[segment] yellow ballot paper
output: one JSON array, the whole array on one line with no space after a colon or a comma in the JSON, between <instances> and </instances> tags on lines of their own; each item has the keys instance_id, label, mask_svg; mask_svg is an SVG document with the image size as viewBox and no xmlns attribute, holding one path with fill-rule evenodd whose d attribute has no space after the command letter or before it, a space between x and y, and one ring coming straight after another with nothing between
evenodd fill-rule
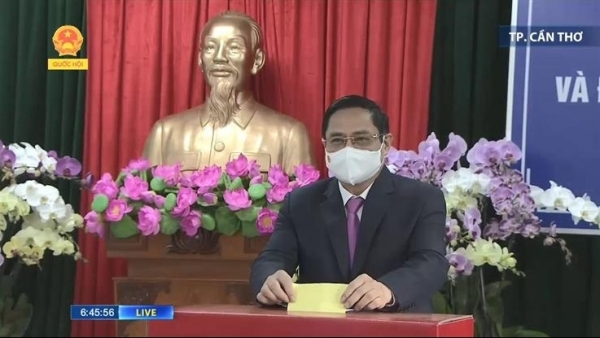
<instances>
[{"instance_id":1,"label":"yellow ballot paper","mask_svg":"<svg viewBox=\"0 0 600 338\"><path fill-rule=\"evenodd\" d=\"M340 299L348 284L318 283L311 283L309 284L294 284L295 295L296 297L295 302L289 303L287 306L287 312L307 312L338 313L346 313L347 310L342 303Z\"/></svg>"}]
</instances>

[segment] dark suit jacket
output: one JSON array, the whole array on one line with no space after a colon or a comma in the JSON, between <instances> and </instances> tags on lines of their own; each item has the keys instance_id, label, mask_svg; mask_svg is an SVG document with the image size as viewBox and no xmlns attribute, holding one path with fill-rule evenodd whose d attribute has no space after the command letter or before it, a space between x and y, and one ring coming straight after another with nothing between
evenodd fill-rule
<instances>
[{"instance_id":1,"label":"dark suit jacket","mask_svg":"<svg viewBox=\"0 0 600 338\"><path fill-rule=\"evenodd\" d=\"M445 256L445 228L446 206L443 194L440 189L426 183L391 174L385 166L368 193L363 209L353 268L349 268L349 256L345 210L339 189L338 181L334 178L323 180L295 190L287 196L280 211L275 229L263 252L257 257L252 267L250 282L255 297L259 292L267 277L279 270L286 270L291 276L299 265L299 283L348 283L364 272L387 286L394 295L397 305L393 310L423 313L433 312L431 297L446 282L449 264Z\"/></svg>"}]
</instances>

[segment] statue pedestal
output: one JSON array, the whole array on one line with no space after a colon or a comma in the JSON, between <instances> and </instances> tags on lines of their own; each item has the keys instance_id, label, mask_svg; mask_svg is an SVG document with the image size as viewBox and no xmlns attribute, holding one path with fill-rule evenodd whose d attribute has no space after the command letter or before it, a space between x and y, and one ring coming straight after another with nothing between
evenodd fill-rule
<instances>
[{"instance_id":1,"label":"statue pedestal","mask_svg":"<svg viewBox=\"0 0 600 338\"><path fill-rule=\"evenodd\" d=\"M128 305L158 304L180 306L211 304L249 305L254 302L248 282L251 264L268 240L268 236L246 239L239 234L230 237L211 232L202 231L193 239L179 233L172 236L159 235L149 237L137 236L125 239L114 238L111 234L107 239L107 256L113 258L125 258L129 264L127 277L114 279L115 295L115 304ZM147 328L144 322L118 321L116 331L116 337L132 337L147 336Z\"/></svg>"}]
</instances>

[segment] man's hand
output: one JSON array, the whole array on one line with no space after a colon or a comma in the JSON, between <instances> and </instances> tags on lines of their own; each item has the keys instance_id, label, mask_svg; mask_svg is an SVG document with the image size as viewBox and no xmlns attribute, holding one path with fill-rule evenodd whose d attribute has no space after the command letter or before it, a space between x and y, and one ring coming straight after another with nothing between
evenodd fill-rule
<instances>
[{"instance_id":1,"label":"man's hand","mask_svg":"<svg viewBox=\"0 0 600 338\"><path fill-rule=\"evenodd\" d=\"M369 310L381 309L388 305L393 299L392 292L383 284L373 279L366 274L362 274L350 283L343 294L341 300L344 304L346 308L352 308L355 310L360 311L364 309Z\"/></svg>"},{"instance_id":2,"label":"man's hand","mask_svg":"<svg viewBox=\"0 0 600 338\"><path fill-rule=\"evenodd\" d=\"M280 270L267 278L261 289L261 290L257 296L257 300L264 305L271 305L294 302L295 301L295 297L292 278L284 270Z\"/></svg>"}]
</instances>

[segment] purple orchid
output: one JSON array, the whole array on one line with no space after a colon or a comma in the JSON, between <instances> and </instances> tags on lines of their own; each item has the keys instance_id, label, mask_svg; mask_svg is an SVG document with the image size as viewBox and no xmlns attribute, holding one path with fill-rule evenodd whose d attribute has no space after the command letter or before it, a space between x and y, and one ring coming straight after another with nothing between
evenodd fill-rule
<instances>
[{"instance_id":1,"label":"purple orchid","mask_svg":"<svg viewBox=\"0 0 600 338\"><path fill-rule=\"evenodd\" d=\"M446 147L442 152L442 153L450 158L453 163L454 163L460 160L460 158L466 154L468 147L466 141L462 137L450 132L448 145Z\"/></svg>"},{"instance_id":2,"label":"purple orchid","mask_svg":"<svg viewBox=\"0 0 600 338\"><path fill-rule=\"evenodd\" d=\"M56 164L56 168L55 172L57 176L66 178L78 176L81 173L82 167L81 163L77 160L68 156L63 157L58 159Z\"/></svg>"},{"instance_id":3,"label":"purple orchid","mask_svg":"<svg viewBox=\"0 0 600 338\"><path fill-rule=\"evenodd\" d=\"M477 239L481 237L481 230L480 225L482 222L481 216L481 212L476 208L470 208L466 210L463 221L463 226L469 233L473 239Z\"/></svg>"},{"instance_id":4,"label":"purple orchid","mask_svg":"<svg viewBox=\"0 0 600 338\"><path fill-rule=\"evenodd\" d=\"M12 167L13 165L16 161L16 156L14 152L7 148L0 147L0 167L4 167L4 166L8 167Z\"/></svg>"},{"instance_id":5,"label":"purple orchid","mask_svg":"<svg viewBox=\"0 0 600 338\"><path fill-rule=\"evenodd\" d=\"M94 178L93 174L89 173L87 173L80 181L79 183L82 189L90 189L93 187L94 183Z\"/></svg>"},{"instance_id":6,"label":"purple orchid","mask_svg":"<svg viewBox=\"0 0 600 338\"><path fill-rule=\"evenodd\" d=\"M440 150L440 142L434 133L431 133L425 141L421 142L418 147L418 152L398 150L393 147L388 153L385 163L390 170L396 174L402 176L432 184L436 186L441 186L441 180L443 176L447 171L451 170L465 153L467 149L466 142L459 136L452 133L449 137L448 145L442 150Z\"/></svg>"},{"instance_id":7,"label":"purple orchid","mask_svg":"<svg viewBox=\"0 0 600 338\"><path fill-rule=\"evenodd\" d=\"M460 160L464 155L469 165L469 170L476 174L485 174L490 181L485 190L485 196L476 197L481 205L489 203L498 218L482 219L481 209L475 208L454 212L453 217L458 216L462 228L462 232L455 228L457 221L450 216L446 226L447 241L456 245L465 240L464 236L474 239L482 237L503 240L515 235L530 237L537 235L540 230L540 221L535 214L535 203L531 195L531 187L525 181L522 173L512 167L522 156L519 146L508 140L490 141L482 138L469 149L464 139L456 134L450 133L447 146L442 149L436 135L431 133L426 140L420 143L416 152L391 148L385 160L386 166L395 174L422 181L441 187L441 180L447 172L455 168L460 168Z\"/></svg>"},{"instance_id":8,"label":"purple orchid","mask_svg":"<svg viewBox=\"0 0 600 338\"><path fill-rule=\"evenodd\" d=\"M472 273L474 266L472 262L464 255L458 252L453 252L446 256L451 266L454 267L455 271L458 275L468 276Z\"/></svg>"},{"instance_id":9,"label":"purple orchid","mask_svg":"<svg viewBox=\"0 0 600 338\"><path fill-rule=\"evenodd\" d=\"M47 156L54 159L58 161L59 157L57 152L53 150L51 150L47 152Z\"/></svg>"},{"instance_id":10,"label":"purple orchid","mask_svg":"<svg viewBox=\"0 0 600 338\"><path fill-rule=\"evenodd\" d=\"M446 227L445 225L446 231L446 239L448 243L452 243L458 239L459 233L458 231L455 231L455 229L459 229L460 231L460 227L458 225L458 221L455 219L447 216L446 221Z\"/></svg>"}]
</instances>

